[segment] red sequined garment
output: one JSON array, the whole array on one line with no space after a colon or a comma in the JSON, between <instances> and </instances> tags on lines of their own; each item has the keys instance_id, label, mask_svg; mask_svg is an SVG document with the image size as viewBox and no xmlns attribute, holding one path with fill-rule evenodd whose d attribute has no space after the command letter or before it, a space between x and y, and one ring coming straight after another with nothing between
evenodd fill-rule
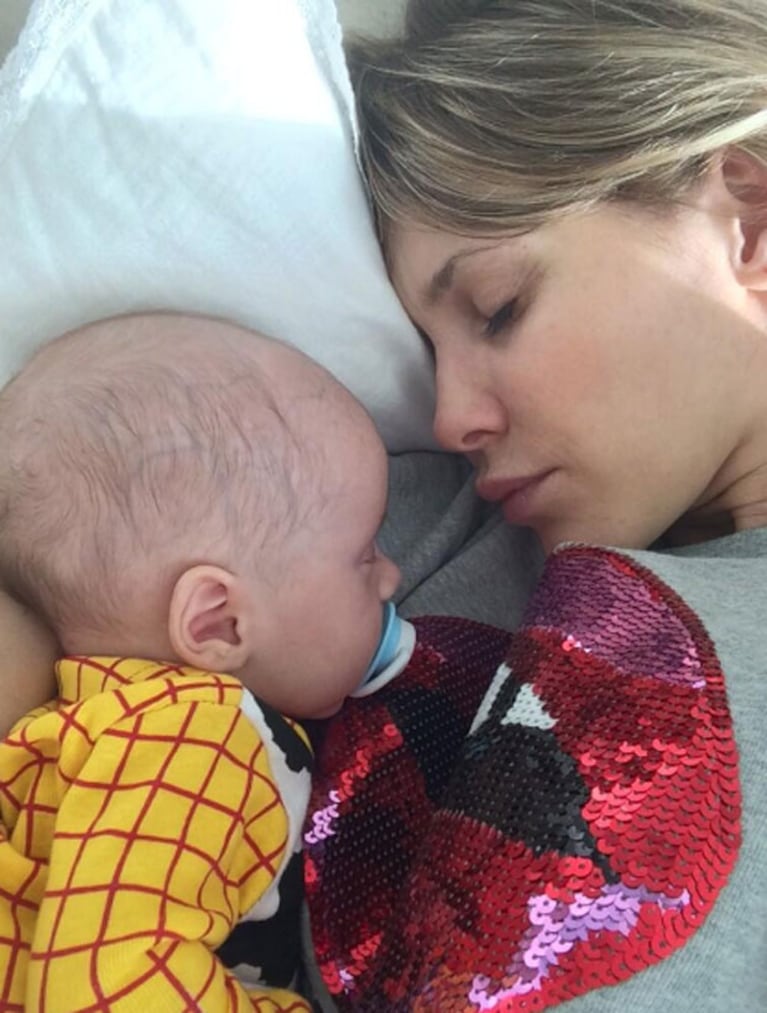
<instances>
[{"instance_id":1,"label":"red sequined garment","mask_svg":"<svg viewBox=\"0 0 767 1013\"><path fill-rule=\"evenodd\" d=\"M695 614L656 576L617 552L575 547L552 555L519 632L512 637L466 620L429 618L416 621L419 643L409 669L378 696L352 702L331 725L322 749L305 834L305 875L317 961L328 989L341 1009L368 1011L526 1011L544 1009L595 988L618 983L681 947L709 913L734 864L740 841L740 794L736 751L722 674L712 642Z\"/></svg>"}]
</instances>

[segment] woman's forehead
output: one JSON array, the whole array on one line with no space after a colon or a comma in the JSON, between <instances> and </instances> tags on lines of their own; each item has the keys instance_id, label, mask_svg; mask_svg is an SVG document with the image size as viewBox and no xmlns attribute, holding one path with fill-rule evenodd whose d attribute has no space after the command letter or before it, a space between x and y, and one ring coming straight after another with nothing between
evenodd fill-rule
<instances>
[{"instance_id":1,"label":"woman's forehead","mask_svg":"<svg viewBox=\"0 0 767 1013\"><path fill-rule=\"evenodd\" d=\"M387 259L393 284L403 298L426 309L434 306L449 291L460 272L471 266L475 259L489 256L498 251L510 254L524 246L523 236L481 236L473 237L422 226L398 225L392 232Z\"/></svg>"}]
</instances>

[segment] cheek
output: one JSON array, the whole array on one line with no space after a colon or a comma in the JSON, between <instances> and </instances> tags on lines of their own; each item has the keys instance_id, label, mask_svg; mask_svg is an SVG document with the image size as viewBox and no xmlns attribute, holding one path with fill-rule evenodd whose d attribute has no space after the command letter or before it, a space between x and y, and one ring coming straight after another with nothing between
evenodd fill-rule
<instances>
[{"instance_id":1,"label":"cheek","mask_svg":"<svg viewBox=\"0 0 767 1013\"><path fill-rule=\"evenodd\" d=\"M555 312L532 313L511 337L506 347L498 350L490 364L490 370L497 395L513 418L519 421L552 418L567 424L575 407L584 402L593 400L595 391L605 379L606 362L598 347L598 332L577 322L569 323L566 315Z\"/></svg>"},{"instance_id":2,"label":"cheek","mask_svg":"<svg viewBox=\"0 0 767 1013\"><path fill-rule=\"evenodd\" d=\"M595 292L592 299L585 299L582 293L563 293L561 299L547 302L546 309L524 322L531 333L525 352L525 370L538 377L537 386L542 397L552 397L572 403L581 400L609 402L616 396L626 396L625 387L641 383L646 374L657 369L657 348L659 341L666 340L666 326L662 321L637 307L631 310L618 290L608 298ZM524 385L520 382L520 395Z\"/></svg>"},{"instance_id":3,"label":"cheek","mask_svg":"<svg viewBox=\"0 0 767 1013\"><path fill-rule=\"evenodd\" d=\"M331 597L328 607L334 614L336 618L335 624L347 632L357 630L360 637L372 627L379 618L381 607L375 588L375 566L369 566L355 577L347 575L345 581L337 586L335 593L328 587L328 593Z\"/></svg>"},{"instance_id":4,"label":"cheek","mask_svg":"<svg viewBox=\"0 0 767 1013\"><path fill-rule=\"evenodd\" d=\"M583 461L595 453L595 444L600 447L599 456L607 453L615 435L622 431L621 440L626 438L626 419L634 414L638 391L646 387L648 378L640 380L638 364L629 350L630 341L607 313L587 321L554 312L527 322L524 335L504 363L497 362L498 395L505 403L513 426L521 437L529 437L544 461L550 455Z\"/></svg>"}]
</instances>

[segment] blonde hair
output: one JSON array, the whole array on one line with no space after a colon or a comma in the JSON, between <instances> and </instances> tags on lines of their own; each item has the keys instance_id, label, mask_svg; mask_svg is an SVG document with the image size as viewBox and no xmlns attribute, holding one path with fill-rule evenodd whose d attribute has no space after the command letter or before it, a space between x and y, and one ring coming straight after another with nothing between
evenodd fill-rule
<instances>
[{"instance_id":1,"label":"blonde hair","mask_svg":"<svg viewBox=\"0 0 767 1013\"><path fill-rule=\"evenodd\" d=\"M655 208L680 202L725 147L734 146L767 161L767 3L754 0L410 0L405 37L395 41L359 43L350 47L350 62L359 104L362 160L382 234L389 223L407 218L455 232L522 232L536 228L563 211L586 209L601 201L624 200Z\"/></svg>"}]
</instances>

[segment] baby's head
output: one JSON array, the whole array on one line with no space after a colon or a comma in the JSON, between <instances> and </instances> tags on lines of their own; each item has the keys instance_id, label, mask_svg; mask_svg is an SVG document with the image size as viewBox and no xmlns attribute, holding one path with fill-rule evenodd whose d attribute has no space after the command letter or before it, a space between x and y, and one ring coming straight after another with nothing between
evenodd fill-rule
<instances>
[{"instance_id":1,"label":"baby's head","mask_svg":"<svg viewBox=\"0 0 767 1013\"><path fill-rule=\"evenodd\" d=\"M266 702L296 717L320 717L335 710L361 680L381 632L382 605L393 593L399 578L397 567L377 550L375 541L386 501L386 454L365 409L327 371L293 348L224 321L170 314L146 314L99 321L47 344L0 394L0 582L48 621L68 654L140 656L232 673Z\"/></svg>"}]
</instances>

